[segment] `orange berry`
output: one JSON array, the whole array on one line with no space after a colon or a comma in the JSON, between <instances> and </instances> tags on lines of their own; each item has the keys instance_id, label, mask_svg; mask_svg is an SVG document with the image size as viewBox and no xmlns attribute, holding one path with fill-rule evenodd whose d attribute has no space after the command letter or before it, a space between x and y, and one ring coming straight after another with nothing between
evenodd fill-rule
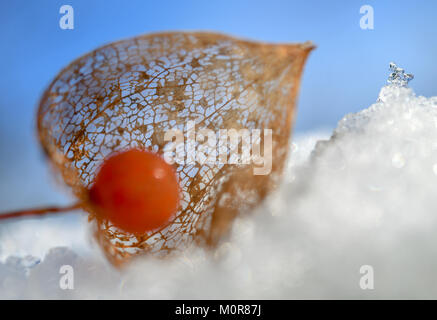
<instances>
[{"instance_id":1,"label":"orange berry","mask_svg":"<svg viewBox=\"0 0 437 320\"><path fill-rule=\"evenodd\" d=\"M115 154L104 161L97 174L89 193L91 203L99 217L109 220L113 225L124 231L132 233L144 233L161 227L170 221L178 209L180 198L180 188L175 169L156 153L135 149L132 149Z\"/></svg>"}]
</instances>

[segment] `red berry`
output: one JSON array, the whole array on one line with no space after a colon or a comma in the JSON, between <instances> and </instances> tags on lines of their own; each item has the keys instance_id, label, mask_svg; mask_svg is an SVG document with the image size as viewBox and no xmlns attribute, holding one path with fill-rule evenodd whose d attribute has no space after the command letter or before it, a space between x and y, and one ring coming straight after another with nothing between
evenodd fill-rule
<instances>
[{"instance_id":1,"label":"red berry","mask_svg":"<svg viewBox=\"0 0 437 320\"><path fill-rule=\"evenodd\" d=\"M90 190L90 201L98 216L109 221L115 226L124 231L132 233L144 233L161 227L170 221L178 209L180 198L180 188L175 169L156 153L133 149L115 154L104 161L97 174Z\"/></svg>"}]
</instances>

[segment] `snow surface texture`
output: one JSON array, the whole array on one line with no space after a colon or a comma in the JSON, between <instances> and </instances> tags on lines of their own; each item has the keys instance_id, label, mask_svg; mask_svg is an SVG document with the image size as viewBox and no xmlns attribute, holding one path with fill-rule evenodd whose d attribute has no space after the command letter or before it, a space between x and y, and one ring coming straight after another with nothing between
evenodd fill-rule
<instances>
[{"instance_id":1,"label":"snow surface texture","mask_svg":"<svg viewBox=\"0 0 437 320\"><path fill-rule=\"evenodd\" d=\"M0 232L0 298L284 298L437 298L437 196L433 194L437 184L437 97L428 98L417 96L406 85L406 83L392 81L381 90L378 101L367 109L343 118L329 140L319 140L327 137L322 133L315 133L295 139L283 185L265 204L250 215L236 221L231 238L211 254L195 247L178 258L162 261L151 258L138 260L122 271L114 270L104 259L85 233L86 223L83 216L72 225L45 219L37 221L13 222L2 226ZM60 290L60 266L69 264L74 268L74 290ZM360 289L360 268L364 264L374 268L374 290ZM28 256L17 248L30 242L35 244L27 250L40 258ZM41 228L49 223L39 234L46 235L45 243L28 230ZM45 249L64 243L70 247L59 248ZM17 251L22 257L12 257Z\"/></svg>"}]
</instances>

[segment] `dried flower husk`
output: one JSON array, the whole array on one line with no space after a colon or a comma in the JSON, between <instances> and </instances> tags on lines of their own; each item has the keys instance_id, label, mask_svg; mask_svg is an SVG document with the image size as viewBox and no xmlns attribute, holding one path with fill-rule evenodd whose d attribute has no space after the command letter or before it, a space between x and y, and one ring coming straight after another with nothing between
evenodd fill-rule
<instances>
[{"instance_id":1,"label":"dried flower husk","mask_svg":"<svg viewBox=\"0 0 437 320\"><path fill-rule=\"evenodd\" d=\"M141 235L128 234L115 228L108 221L98 220L91 207L83 205L97 225L96 237L110 261L117 264L134 255L145 253L165 255L177 249L181 250L194 241L213 247L228 232L235 217L260 203L279 181L286 157L301 75L306 58L313 47L311 43L295 44L271 44L241 40L221 34L175 32L144 35L108 44L77 59L60 72L45 92L38 110L38 132L40 141L49 159L66 184L83 203L87 204L88 190L100 164L112 152L134 147L151 149L162 154L167 143L163 136L169 129L179 129L185 133L188 121L194 121L197 129L207 128L217 132L221 129L272 129L272 169L269 175L254 175L254 164L241 165L229 164L182 164L177 166L182 192L181 208L170 224L158 230Z\"/></svg>"}]
</instances>

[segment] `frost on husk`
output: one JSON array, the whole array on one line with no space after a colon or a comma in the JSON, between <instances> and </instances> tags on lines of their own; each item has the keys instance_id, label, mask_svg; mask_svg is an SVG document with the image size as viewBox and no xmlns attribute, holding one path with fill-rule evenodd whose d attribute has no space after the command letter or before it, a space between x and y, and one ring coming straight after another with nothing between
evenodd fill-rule
<instances>
[{"instance_id":1,"label":"frost on husk","mask_svg":"<svg viewBox=\"0 0 437 320\"><path fill-rule=\"evenodd\" d=\"M234 217L239 213L259 203L274 187L283 167L288 148L288 141L293 121L295 103L304 62L313 47L309 43L276 45L238 40L227 36L209 33L164 33L140 36L103 46L74 61L59 74L46 91L41 101L38 113L38 130L40 141L51 162L77 197L86 203L88 189L101 162L112 152L132 147L145 148L162 153L166 144L164 134L167 130L178 129L186 133L187 121L195 121L197 129L207 128L217 132L221 129L273 129L272 171L270 175L253 175L253 164L242 166L229 164L221 165L193 164L179 165L177 169L183 194L181 208L172 222L164 228L140 236L128 234L116 229L106 221L96 221L98 241L111 261L115 263L134 254L149 252L164 254L183 248L195 239L202 244L214 245L227 232ZM98 220L89 206L84 206L92 219Z\"/></svg>"}]
</instances>

